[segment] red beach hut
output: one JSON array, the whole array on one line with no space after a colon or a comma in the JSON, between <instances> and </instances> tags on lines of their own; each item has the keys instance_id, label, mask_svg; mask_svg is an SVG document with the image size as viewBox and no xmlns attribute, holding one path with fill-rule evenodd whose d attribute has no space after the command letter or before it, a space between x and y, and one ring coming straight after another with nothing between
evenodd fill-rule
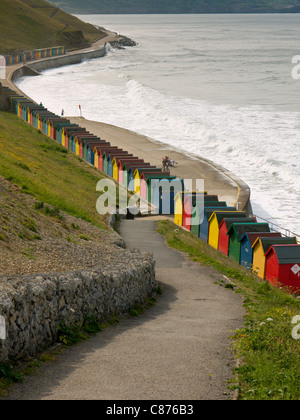
<instances>
[{"instance_id":1,"label":"red beach hut","mask_svg":"<svg viewBox=\"0 0 300 420\"><path fill-rule=\"evenodd\" d=\"M289 245L274 245L266 252L266 279L274 286L280 286L286 288L293 293L300 294L300 245L287 244Z\"/></svg>"},{"instance_id":2,"label":"red beach hut","mask_svg":"<svg viewBox=\"0 0 300 420\"><path fill-rule=\"evenodd\" d=\"M194 192L190 193L186 192L183 204L183 217L182 226L187 229L191 230L192 219L193 211L197 204L201 204L202 202L202 207L204 207L204 197L207 196L206 192L202 191L204 192Z\"/></svg>"},{"instance_id":3,"label":"red beach hut","mask_svg":"<svg viewBox=\"0 0 300 420\"><path fill-rule=\"evenodd\" d=\"M246 219L245 214L239 213L237 213L235 218L224 218L220 225L219 230L219 239L218 250L225 255L228 256L229 250L229 237L227 233L233 223L238 223L242 221L244 223L254 223L256 222L256 218L247 218Z\"/></svg>"}]
</instances>

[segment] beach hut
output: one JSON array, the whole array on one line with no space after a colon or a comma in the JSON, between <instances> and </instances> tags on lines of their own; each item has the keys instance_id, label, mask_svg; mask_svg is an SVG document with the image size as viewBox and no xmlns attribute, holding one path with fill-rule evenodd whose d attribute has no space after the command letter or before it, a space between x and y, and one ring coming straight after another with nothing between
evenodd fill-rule
<instances>
[{"instance_id":1,"label":"beach hut","mask_svg":"<svg viewBox=\"0 0 300 420\"><path fill-rule=\"evenodd\" d=\"M227 203L223 201L209 201L211 196L204 196L204 207L203 207L201 202L200 205L196 203L196 206L194 206L192 216L192 220L191 231L195 236L199 237L199 231L200 223L202 219L203 215L203 209L206 207L220 207L227 208Z\"/></svg>"},{"instance_id":2,"label":"beach hut","mask_svg":"<svg viewBox=\"0 0 300 420\"><path fill-rule=\"evenodd\" d=\"M300 294L300 245L287 244L285 245L272 245L266 254L266 275L265 277L273 286L286 288L290 292Z\"/></svg>"},{"instance_id":3,"label":"beach hut","mask_svg":"<svg viewBox=\"0 0 300 420\"><path fill-rule=\"evenodd\" d=\"M134 191L136 194L140 194L141 182L141 176L144 174L153 174L162 175L163 173L160 168L153 169L153 168L148 171L144 168L143 169L137 168L134 173Z\"/></svg>"},{"instance_id":4,"label":"beach hut","mask_svg":"<svg viewBox=\"0 0 300 420\"><path fill-rule=\"evenodd\" d=\"M191 229L192 224L196 222L195 215L194 216L193 213L197 213L197 209L202 208L200 207L204 208L205 197L205 193L203 192L191 192L193 193L186 192L184 195L183 207L182 222L182 226L188 230L192 230Z\"/></svg>"},{"instance_id":5,"label":"beach hut","mask_svg":"<svg viewBox=\"0 0 300 420\"><path fill-rule=\"evenodd\" d=\"M96 166L96 167L102 171L103 171L103 162L102 151L100 143L89 142L85 144L87 144L87 148L86 152L87 156L86 161L92 165ZM104 147L111 147L109 146L108 145ZM95 157L96 159L96 164L95 161ZM98 162L97 164L97 160L98 158Z\"/></svg>"},{"instance_id":6,"label":"beach hut","mask_svg":"<svg viewBox=\"0 0 300 420\"><path fill-rule=\"evenodd\" d=\"M110 143L103 140L97 139L97 137L93 138L82 140L83 144L83 159L90 163L93 161L92 157L94 154L94 163L93 163L96 167L95 162L95 153L99 154L98 155L97 160L98 158L98 167L102 172L103 170L103 158L101 153L101 149L105 147L111 147Z\"/></svg>"},{"instance_id":7,"label":"beach hut","mask_svg":"<svg viewBox=\"0 0 300 420\"><path fill-rule=\"evenodd\" d=\"M87 158L87 144L89 143L93 143L94 147L102 142L103 142L99 137L92 135L88 134L90 135L82 136L80 137L82 145L82 157L86 162Z\"/></svg>"},{"instance_id":8,"label":"beach hut","mask_svg":"<svg viewBox=\"0 0 300 420\"><path fill-rule=\"evenodd\" d=\"M258 233L260 232L256 233L245 233L242 237L240 241L241 243L241 251L240 264L250 270L252 270L253 266L253 250L252 246L256 240L263 237L268 239L273 238L280 238L281 234L276 232L272 233L273 232L266 232Z\"/></svg>"},{"instance_id":9,"label":"beach hut","mask_svg":"<svg viewBox=\"0 0 300 420\"><path fill-rule=\"evenodd\" d=\"M241 243L240 241L244 234L252 232L252 233L261 232L270 232L270 229L268 223L233 223L227 233L229 237L229 249L228 256L234 260L240 265L241 251Z\"/></svg>"},{"instance_id":10,"label":"beach hut","mask_svg":"<svg viewBox=\"0 0 300 420\"><path fill-rule=\"evenodd\" d=\"M174 223L182 227L183 223L184 203L186 195L187 194L199 193L199 191L188 191L182 190L184 191L179 192L175 195L174 206ZM207 196L207 192L205 191L206 192L202 192L206 198ZM218 197L216 195L214 200L218 201Z\"/></svg>"},{"instance_id":11,"label":"beach hut","mask_svg":"<svg viewBox=\"0 0 300 420\"><path fill-rule=\"evenodd\" d=\"M156 167L147 162L137 162L139 161L135 162L125 163L123 167L123 185L127 188L131 188L132 192L134 188L134 175L135 169L140 168L151 168L156 169ZM129 186L129 173L130 175L130 181L131 181Z\"/></svg>"},{"instance_id":12,"label":"beach hut","mask_svg":"<svg viewBox=\"0 0 300 420\"><path fill-rule=\"evenodd\" d=\"M151 167L149 163L149 166L143 164L141 165L136 166L134 165L130 166L130 168L128 172L128 190L131 191L135 191L136 184L135 183L135 176L136 170L140 170L139 171L143 170L147 170L147 172L152 172L157 173L158 169L157 167Z\"/></svg>"},{"instance_id":13,"label":"beach hut","mask_svg":"<svg viewBox=\"0 0 300 420\"><path fill-rule=\"evenodd\" d=\"M113 179L117 181L118 183L119 181L119 174L117 162L118 162L118 158L114 157L112 161L112 175Z\"/></svg>"},{"instance_id":14,"label":"beach hut","mask_svg":"<svg viewBox=\"0 0 300 420\"><path fill-rule=\"evenodd\" d=\"M209 220L208 244L217 250L218 250L219 244L219 240L220 226L223 220L226 218L226 219L231 218L235 218L237 214L237 213L241 215L241 217L246 217L246 213L244 212L239 212L235 210L233 211L214 211L210 217Z\"/></svg>"},{"instance_id":15,"label":"beach hut","mask_svg":"<svg viewBox=\"0 0 300 420\"><path fill-rule=\"evenodd\" d=\"M293 244L297 244L297 240L295 237L291 238L287 237L258 237L252 246L253 258L253 271L256 275L262 279L265 279L266 259L266 254L273 244L274 245Z\"/></svg>"},{"instance_id":16,"label":"beach hut","mask_svg":"<svg viewBox=\"0 0 300 420\"><path fill-rule=\"evenodd\" d=\"M176 179L176 176L170 176L164 173L158 174L146 173L144 172L141 177L141 188L140 193L141 197L151 203L158 208L159 214L174 214L174 200L176 191L182 191L183 186L182 184L182 180Z\"/></svg>"},{"instance_id":17,"label":"beach hut","mask_svg":"<svg viewBox=\"0 0 300 420\"><path fill-rule=\"evenodd\" d=\"M229 248L229 237L227 233L233 223L241 223L239 222L248 223L256 223L256 218L248 218L243 214L239 212L238 211L234 218L224 218L220 225L219 230L219 239L218 250L225 255L228 256Z\"/></svg>"},{"instance_id":18,"label":"beach hut","mask_svg":"<svg viewBox=\"0 0 300 420\"><path fill-rule=\"evenodd\" d=\"M78 125L74 124L66 124L60 129L60 133L59 134L61 137L62 145L69 150L72 151L72 148L69 134L71 131L72 130L76 130L78 129Z\"/></svg>"},{"instance_id":19,"label":"beach hut","mask_svg":"<svg viewBox=\"0 0 300 420\"><path fill-rule=\"evenodd\" d=\"M52 139L57 140L57 134L56 130L59 123L62 121L60 117L53 117L49 119L49 124L50 128L49 135Z\"/></svg>"},{"instance_id":20,"label":"beach hut","mask_svg":"<svg viewBox=\"0 0 300 420\"><path fill-rule=\"evenodd\" d=\"M116 159L128 156L133 157L133 155L128 153L127 151L119 151L115 153L114 152L110 153L109 153L107 161L107 175L113 178L113 161L114 157Z\"/></svg>"},{"instance_id":21,"label":"beach hut","mask_svg":"<svg viewBox=\"0 0 300 420\"><path fill-rule=\"evenodd\" d=\"M125 179L127 175L127 170L123 169L126 165L133 164L133 163L140 164L145 163L143 159L140 159L136 157L132 157L128 158L129 157L125 158L118 159L117 163L118 171L118 179L120 184L122 185L126 184L127 187L127 179L125 182L124 175L124 170L126 173Z\"/></svg>"},{"instance_id":22,"label":"beach hut","mask_svg":"<svg viewBox=\"0 0 300 420\"><path fill-rule=\"evenodd\" d=\"M64 129L64 134L66 139L66 136L68 140L64 140L68 143L68 150L69 150L74 153L75 153L76 149L74 141L74 136L75 136L77 132L81 131L81 128L78 126L66 126Z\"/></svg>"},{"instance_id":23,"label":"beach hut","mask_svg":"<svg viewBox=\"0 0 300 420\"><path fill-rule=\"evenodd\" d=\"M56 141L65 147L66 147L66 143L65 139L62 135L63 130L62 129L68 125L70 125L70 121L66 119L62 119L61 117L61 119L54 122L55 130Z\"/></svg>"},{"instance_id":24,"label":"beach hut","mask_svg":"<svg viewBox=\"0 0 300 420\"><path fill-rule=\"evenodd\" d=\"M108 160L111 152L116 152L114 153L123 152L123 149L119 149L118 147L114 146L107 147L103 147L103 149L100 145L100 152L99 156L102 160L103 158L103 172L107 174L108 174Z\"/></svg>"},{"instance_id":25,"label":"beach hut","mask_svg":"<svg viewBox=\"0 0 300 420\"><path fill-rule=\"evenodd\" d=\"M235 212L237 211L235 207L205 207L203 211L203 216L201 217L200 215L199 235L200 239L201 239L207 243L208 243L209 239L209 221L212 214L216 211L222 211Z\"/></svg>"},{"instance_id":26,"label":"beach hut","mask_svg":"<svg viewBox=\"0 0 300 420\"><path fill-rule=\"evenodd\" d=\"M77 133L73 135L73 140L75 143L75 154L80 157L83 158L83 145L81 139L83 137L88 135L89 134L84 128L81 132L77 132Z\"/></svg>"}]
</instances>

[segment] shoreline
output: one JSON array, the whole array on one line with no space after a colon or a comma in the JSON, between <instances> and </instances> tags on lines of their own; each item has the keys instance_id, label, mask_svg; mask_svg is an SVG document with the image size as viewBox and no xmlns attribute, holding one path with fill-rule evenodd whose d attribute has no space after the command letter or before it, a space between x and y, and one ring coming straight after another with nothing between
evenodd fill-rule
<instances>
[{"instance_id":1,"label":"shoreline","mask_svg":"<svg viewBox=\"0 0 300 420\"><path fill-rule=\"evenodd\" d=\"M161 168L162 156L167 154L177 162L179 163L175 168L171 168L171 175L175 175L180 178L193 180L194 185L197 179L204 179L205 184L205 188L209 193L218 195L222 201L228 202L228 205L237 207L237 210L245 210L248 216L252 215L252 209L250 197L251 193L250 187L241 179L234 174L229 170L209 160L180 149L172 147L159 141L123 128L100 122L87 120L82 117L70 117L66 116L71 122L82 126L92 133L131 153ZM32 100L26 93L22 91L14 84L19 78L28 75L33 75L50 68L57 68L61 66L76 64L81 62L83 57L89 59L104 56L106 52L105 48L106 42L117 42L122 36L114 32L105 30L107 36L94 43L90 48L69 52L64 56L38 60L26 63L26 65L20 64L8 67L9 72L6 76L6 80L2 80L2 84L14 89L17 92Z\"/></svg>"}]
</instances>

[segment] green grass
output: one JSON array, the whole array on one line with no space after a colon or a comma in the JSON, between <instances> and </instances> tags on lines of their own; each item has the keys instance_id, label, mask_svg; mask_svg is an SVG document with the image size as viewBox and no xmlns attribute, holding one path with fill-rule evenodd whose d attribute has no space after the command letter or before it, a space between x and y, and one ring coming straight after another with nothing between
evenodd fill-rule
<instances>
[{"instance_id":1,"label":"green grass","mask_svg":"<svg viewBox=\"0 0 300 420\"><path fill-rule=\"evenodd\" d=\"M171 222L163 221L158 223L158 232L165 237L169 246L187 254L192 260L211 267L228 278L232 283L224 282L225 288L229 283L234 292L243 294L246 312L245 322L242 328L234 333L232 337L235 354L238 359L242 361L241 366L236 369L238 381L232 381L231 388L239 388L239 398L243 400L298 400L300 396L300 341L293 338L292 329L296 326L292 324L293 317L300 314L300 302L296 297L278 288L274 288L214 249L190 233L179 228Z\"/></svg>"},{"instance_id":2,"label":"green grass","mask_svg":"<svg viewBox=\"0 0 300 420\"><path fill-rule=\"evenodd\" d=\"M38 199L37 209L50 216L60 218L60 210L91 223L101 228L107 228L106 217L98 214L96 210L96 202L99 195L96 191L97 182L105 176L91 166L84 162L80 162L77 157L52 140L21 120L13 114L8 112L0 112L0 174L10 182L21 187L22 191ZM34 232L35 227L30 220L25 220L24 224ZM52 208L43 203L49 204Z\"/></svg>"},{"instance_id":3,"label":"green grass","mask_svg":"<svg viewBox=\"0 0 300 420\"><path fill-rule=\"evenodd\" d=\"M41 48L45 48L53 46L66 46L66 49L83 48L106 35L100 30L91 25L81 21L75 17L61 10L56 13L57 7L43 0L1 0L0 5L0 54L5 54L17 51L22 51Z\"/></svg>"}]
</instances>

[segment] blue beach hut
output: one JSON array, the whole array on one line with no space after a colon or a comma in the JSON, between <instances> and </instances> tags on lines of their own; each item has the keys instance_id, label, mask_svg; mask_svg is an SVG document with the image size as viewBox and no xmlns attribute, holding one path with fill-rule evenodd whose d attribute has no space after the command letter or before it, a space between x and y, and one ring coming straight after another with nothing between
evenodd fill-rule
<instances>
[{"instance_id":1,"label":"blue beach hut","mask_svg":"<svg viewBox=\"0 0 300 420\"><path fill-rule=\"evenodd\" d=\"M240 240L241 245L240 258L240 264L250 270L252 270L253 266L253 245L259 237L260 238L277 238L281 237L281 234L276 232L275 233L269 232L258 232L256 233L250 232L244 234Z\"/></svg>"},{"instance_id":2,"label":"blue beach hut","mask_svg":"<svg viewBox=\"0 0 300 420\"><path fill-rule=\"evenodd\" d=\"M236 207L221 207L215 206L217 207L205 207L203 211L203 220L200 215L200 219L201 223L199 225L199 236L203 241L208 242L209 226L209 220L212 214L216 211L236 211Z\"/></svg>"}]
</instances>

